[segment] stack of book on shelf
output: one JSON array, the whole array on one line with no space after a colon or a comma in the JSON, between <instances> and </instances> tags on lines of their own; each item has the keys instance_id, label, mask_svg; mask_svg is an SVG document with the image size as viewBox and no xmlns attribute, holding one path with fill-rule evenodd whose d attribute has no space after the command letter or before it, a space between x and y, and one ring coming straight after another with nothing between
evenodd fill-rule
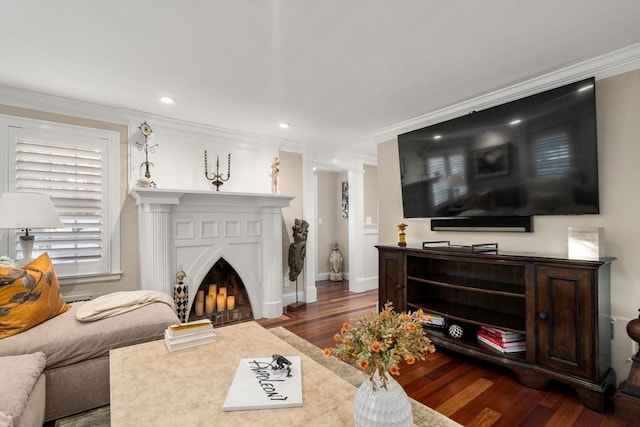
<instances>
[{"instance_id":1,"label":"stack of book on shelf","mask_svg":"<svg viewBox=\"0 0 640 427\"><path fill-rule=\"evenodd\" d=\"M425 312L423 317L422 324L426 326L440 328L444 328L446 319L443 316L431 313L429 313Z\"/></svg>"},{"instance_id":2,"label":"stack of book on shelf","mask_svg":"<svg viewBox=\"0 0 640 427\"><path fill-rule=\"evenodd\" d=\"M505 353L513 353L526 351L525 337L523 334L499 329L486 326L481 326L477 334L478 341L498 351Z\"/></svg>"},{"instance_id":3,"label":"stack of book on shelf","mask_svg":"<svg viewBox=\"0 0 640 427\"><path fill-rule=\"evenodd\" d=\"M208 318L201 320L174 325L169 326L165 331L165 343L169 351L176 351L215 342L216 335L211 322Z\"/></svg>"}]
</instances>

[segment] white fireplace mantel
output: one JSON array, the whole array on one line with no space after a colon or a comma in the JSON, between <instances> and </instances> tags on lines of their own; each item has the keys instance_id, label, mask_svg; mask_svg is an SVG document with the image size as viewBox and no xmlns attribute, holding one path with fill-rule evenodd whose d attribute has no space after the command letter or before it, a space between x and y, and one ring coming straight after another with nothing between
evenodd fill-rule
<instances>
[{"instance_id":1,"label":"white fireplace mantel","mask_svg":"<svg viewBox=\"0 0 640 427\"><path fill-rule=\"evenodd\" d=\"M214 192L147 188L135 188L130 192L138 208L141 289L158 290L172 295L176 272L181 268L187 275L186 281L189 285L189 308L194 301L197 288L218 259L225 258L241 277L251 301L254 317L276 318L283 313L282 291L284 286L282 270L282 208L288 206L293 196L274 194Z\"/></svg>"}]
</instances>

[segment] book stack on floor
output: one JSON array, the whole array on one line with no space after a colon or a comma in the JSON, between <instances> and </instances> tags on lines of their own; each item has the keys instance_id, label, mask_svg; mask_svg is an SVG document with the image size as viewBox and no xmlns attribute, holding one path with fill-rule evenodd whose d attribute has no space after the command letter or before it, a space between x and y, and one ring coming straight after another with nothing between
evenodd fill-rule
<instances>
[{"instance_id":1,"label":"book stack on floor","mask_svg":"<svg viewBox=\"0 0 640 427\"><path fill-rule=\"evenodd\" d=\"M216 335L211 322L208 318L201 320L169 326L165 331L165 343L169 351L175 351L182 350L201 345L212 343L216 341Z\"/></svg>"},{"instance_id":2,"label":"book stack on floor","mask_svg":"<svg viewBox=\"0 0 640 427\"><path fill-rule=\"evenodd\" d=\"M525 335L510 331L503 330L486 326L482 326L477 333L477 337L478 341L498 351L505 353L513 353L526 351Z\"/></svg>"}]
</instances>

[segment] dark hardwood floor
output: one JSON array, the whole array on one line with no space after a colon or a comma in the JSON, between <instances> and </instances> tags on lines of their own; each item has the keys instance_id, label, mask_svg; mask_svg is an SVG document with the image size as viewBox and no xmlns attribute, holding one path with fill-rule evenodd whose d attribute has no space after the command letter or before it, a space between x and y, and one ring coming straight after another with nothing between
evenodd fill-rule
<instances>
[{"instance_id":1,"label":"dark hardwood floor","mask_svg":"<svg viewBox=\"0 0 640 427\"><path fill-rule=\"evenodd\" d=\"M597 413L582 406L573 391L560 385L554 385L544 390L531 389L519 384L510 372L500 367L471 359L439 348L436 353L429 355L427 360L413 365L401 365L401 376L396 378L410 396L465 426L490 426L501 427L528 426L532 427L547 426L576 427L606 426L637 427L640 423L636 424L614 416L611 398L604 414ZM318 301L277 319L262 319L257 322L268 328L281 326L321 348L333 345L333 335L340 330L342 324L362 315L377 311L377 290L359 294L348 292L348 282L326 282L317 283Z\"/></svg>"}]
</instances>

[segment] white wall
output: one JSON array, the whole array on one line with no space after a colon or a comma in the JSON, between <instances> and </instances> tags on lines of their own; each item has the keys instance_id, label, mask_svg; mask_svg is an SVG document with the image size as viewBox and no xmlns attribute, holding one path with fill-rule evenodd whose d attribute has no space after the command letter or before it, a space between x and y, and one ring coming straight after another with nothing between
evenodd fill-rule
<instances>
[{"instance_id":1,"label":"white wall","mask_svg":"<svg viewBox=\"0 0 640 427\"><path fill-rule=\"evenodd\" d=\"M293 232L292 228L296 219L303 218L302 211L302 206L303 202L302 197L302 182L300 178L302 174L302 156L298 153L281 151L279 154L280 162L280 194L292 195L296 197L290 203L288 207L282 209L283 222L282 223L282 236L283 240L282 249L282 260L283 264L282 269L284 275L283 280L285 286L283 291L284 303L289 304L295 301L296 283L288 280L289 275L288 258L288 250L290 245L293 241ZM306 273L306 262L302 273L299 277L298 291L301 292L303 288L302 279Z\"/></svg>"},{"instance_id":2,"label":"white wall","mask_svg":"<svg viewBox=\"0 0 640 427\"><path fill-rule=\"evenodd\" d=\"M317 243L318 247L317 254L317 269L316 280L328 280L329 276L330 268L328 260L331 253L331 248L336 241L337 233L337 223L336 212L339 208L339 203L335 185L337 173L332 171L320 171L316 173L317 177L317 208L318 212L317 231Z\"/></svg>"},{"instance_id":3,"label":"white wall","mask_svg":"<svg viewBox=\"0 0 640 427\"><path fill-rule=\"evenodd\" d=\"M365 225L376 224L378 223L378 189L377 185L378 179L377 166L371 165L364 165L364 172L365 170L364 179L364 221Z\"/></svg>"},{"instance_id":4,"label":"white wall","mask_svg":"<svg viewBox=\"0 0 640 427\"><path fill-rule=\"evenodd\" d=\"M279 141L271 141L261 136L239 133L207 127L188 127L154 118L148 119L141 117L138 122L130 120L130 127L129 186L134 187L138 178L144 175L144 168L140 166L144 159L144 153L137 148L136 142L143 143L144 139L137 127L145 120L149 123L154 131L148 139L148 145L156 145L155 152L149 155L149 161L155 165L150 168L151 176L158 188L171 189L210 190L216 188L204 177L204 151L207 151L209 173L216 173L216 157L219 156L220 172L226 179L228 168L228 155L231 154L231 178L220 187L221 192L272 193L270 175L272 158L279 155Z\"/></svg>"},{"instance_id":5,"label":"white wall","mask_svg":"<svg viewBox=\"0 0 640 427\"><path fill-rule=\"evenodd\" d=\"M566 256L568 244L567 227L605 227L605 255L617 257L611 268L611 308L614 321L614 335L612 355L612 364L619 382L627 377L630 364L628 360L632 353L632 343L626 332L626 324L638 315L640 299L640 71L638 70L596 81L597 123L598 128L600 197L601 215L563 216L535 216L533 233L481 232L431 232L429 219L403 219L397 140L392 140L378 145L378 181L380 202L379 243L395 245L397 240L397 224L401 222L408 224L406 239L409 245L420 245L423 240L449 240L456 244L498 242L500 249L511 251L540 252L544 254Z\"/></svg>"}]
</instances>

